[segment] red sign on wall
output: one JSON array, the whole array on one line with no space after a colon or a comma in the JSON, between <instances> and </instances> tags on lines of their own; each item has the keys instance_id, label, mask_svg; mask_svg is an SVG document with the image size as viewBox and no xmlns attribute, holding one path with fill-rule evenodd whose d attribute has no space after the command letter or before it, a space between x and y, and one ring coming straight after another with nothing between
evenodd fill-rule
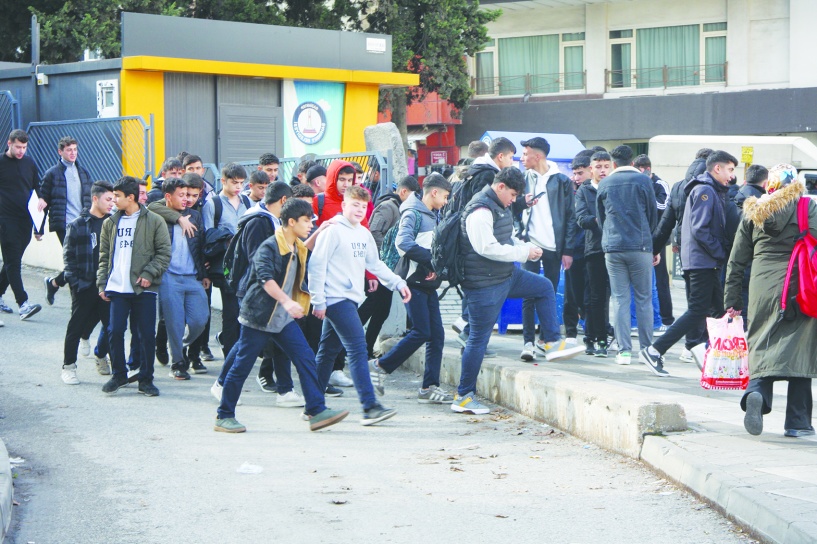
<instances>
[{"instance_id":1,"label":"red sign on wall","mask_svg":"<svg viewBox=\"0 0 817 544\"><path fill-rule=\"evenodd\" d=\"M447 155L448 155L447 151L431 151L430 153L431 163L434 164L440 163L447 164Z\"/></svg>"}]
</instances>

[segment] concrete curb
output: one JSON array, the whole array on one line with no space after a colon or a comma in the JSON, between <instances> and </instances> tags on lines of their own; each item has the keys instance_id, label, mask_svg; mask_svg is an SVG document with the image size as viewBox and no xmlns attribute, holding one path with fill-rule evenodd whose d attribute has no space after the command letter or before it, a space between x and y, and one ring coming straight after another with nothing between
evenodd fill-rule
<instances>
[{"instance_id":1,"label":"concrete curb","mask_svg":"<svg viewBox=\"0 0 817 544\"><path fill-rule=\"evenodd\" d=\"M646 436L644 442L641 455L642 460L656 470L716 506L728 517L757 533L761 538L774 542L789 544L812 544L817 541L817 521L801 516L797 510L797 502L781 496L773 498L752 486L753 482L742 481L709 464L665 438L657 436ZM740 456L736 456L735 463L741 462Z\"/></svg>"},{"instance_id":2,"label":"concrete curb","mask_svg":"<svg viewBox=\"0 0 817 544\"><path fill-rule=\"evenodd\" d=\"M478 379L478 393L489 400L527 416L546 423L604 448L637 459L640 455L644 435L687 430L687 423L684 408L680 404L663 402L633 395L631 391L610 382L575 374L565 375L551 368L507 366L493 362L489 359L484 361ZM443 356L440 381L452 385L458 384L461 366L459 350L446 349ZM403 366L421 375L424 368L424 350L418 350ZM381 347L386 351L396 343L397 339L381 341Z\"/></svg>"},{"instance_id":3,"label":"concrete curb","mask_svg":"<svg viewBox=\"0 0 817 544\"><path fill-rule=\"evenodd\" d=\"M0 521L2 521L2 527L0 527L0 543L4 539L8 531L11 522L13 503L13 477L9 460L8 452L2 440L0 440Z\"/></svg>"}]
</instances>

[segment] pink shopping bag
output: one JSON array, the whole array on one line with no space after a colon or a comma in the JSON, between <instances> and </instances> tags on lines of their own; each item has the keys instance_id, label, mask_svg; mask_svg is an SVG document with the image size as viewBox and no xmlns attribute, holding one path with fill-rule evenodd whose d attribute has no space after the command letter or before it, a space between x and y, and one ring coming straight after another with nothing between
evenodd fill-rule
<instances>
[{"instance_id":1,"label":"pink shopping bag","mask_svg":"<svg viewBox=\"0 0 817 544\"><path fill-rule=\"evenodd\" d=\"M748 345L746 340L741 317L730 318L725 316L719 319L707 318L707 328L709 335L709 346L705 353L701 379L701 386L706 389L731 390L746 390L749 380L748 355Z\"/></svg>"}]
</instances>

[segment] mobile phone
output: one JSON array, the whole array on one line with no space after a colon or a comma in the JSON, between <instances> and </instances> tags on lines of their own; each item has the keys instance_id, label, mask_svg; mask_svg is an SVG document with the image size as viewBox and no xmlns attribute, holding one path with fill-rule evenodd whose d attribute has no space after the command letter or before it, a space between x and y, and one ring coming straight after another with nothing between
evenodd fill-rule
<instances>
[{"instance_id":1,"label":"mobile phone","mask_svg":"<svg viewBox=\"0 0 817 544\"><path fill-rule=\"evenodd\" d=\"M544 191L540 193L534 196L533 195L532 202L533 200L537 200L547 193Z\"/></svg>"}]
</instances>

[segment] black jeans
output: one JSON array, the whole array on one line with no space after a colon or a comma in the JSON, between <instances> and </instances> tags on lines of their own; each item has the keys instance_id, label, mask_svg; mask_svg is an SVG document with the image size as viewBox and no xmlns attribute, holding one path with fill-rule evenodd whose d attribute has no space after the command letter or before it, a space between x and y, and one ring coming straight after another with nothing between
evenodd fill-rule
<instances>
[{"instance_id":1,"label":"black jeans","mask_svg":"<svg viewBox=\"0 0 817 544\"><path fill-rule=\"evenodd\" d=\"M367 291L365 300L358 309L358 314L362 324L366 325L368 320L368 325L366 329L366 341L368 357L372 359L374 347L383 325L390 313L393 292L379 282L377 288L372 294Z\"/></svg>"},{"instance_id":2,"label":"black jeans","mask_svg":"<svg viewBox=\"0 0 817 544\"><path fill-rule=\"evenodd\" d=\"M654 267L661 319L663 325L670 326L675 320L673 313L672 300L670 290L670 279L667 264L667 260L662 252L660 263Z\"/></svg>"},{"instance_id":3,"label":"black jeans","mask_svg":"<svg viewBox=\"0 0 817 544\"><path fill-rule=\"evenodd\" d=\"M549 280L553 287L554 293L558 290L559 279L561 267L561 256L556 252L543 249L542 257L538 260L534 261L526 261L522 266L523 269L538 275L540 274L540 270L544 269L544 276ZM534 317L535 299L531 298L527 298L523 300L522 310L523 324L523 334L524 338L533 338L535 335L535 321ZM539 316L540 323L543 319L543 316Z\"/></svg>"},{"instance_id":4,"label":"black jeans","mask_svg":"<svg viewBox=\"0 0 817 544\"><path fill-rule=\"evenodd\" d=\"M59 287L64 287L67 283L65 279L64 270L61 270L58 275L51 278L57 285ZM66 234L66 230L58 230L54 231L58 238L60 242L61 246L64 246L64 242Z\"/></svg>"},{"instance_id":5,"label":"black jeans","mask_svg":"<svg viewBox=\"0 0 817 544\"><path fill-rule=\"evenodd\" d=\"M0 297L4 295L9 285L12 289L17 304L21 305L28 300L28 296L24 288L21 273L22 257L32 238L32 225L30 219L22 219L15 217L0 217L0 251L4 264L0 270Z\"/></svg>"},{"instance_id":6,"label":"black jeans","mask_svg":"<svg viewBox=\"0 0 817 544\"><path fill-rule=\"evenodd\" d=\"M64 365L76 364L79 341L101 321L104 329L108 328L110 312L110 304L100 297L96 286L92 286L86 289L77 292L74 288L70 288L72 300L71 316L68 322L64 345Z\"/></svg>"},{"instance_id":7,"label":"black jeans","mask_svg":"<svg viewBox=\"0 0 817 544\"><path fill-rule=\"evenodd\" d=\"M773 382L783 380L788 381L788 386L786 410L786 416L784 430L803 430L812 427L812 380L808 378L764 377L755 379L750 379L749 384L740 402L741 409L745 412L746 408L746 397L753 392L759 392L763 398L762 414L771 413L773 397Z\"/></svg>"},{"instance_id":8,"label":"black jeans","mask_svg":"<svg viewBox=\"0 0 817 544\"><path fill-rule=\"evenodd\" d=\"M585 326L585 339L594 342L607 341L608 335L607 325L609 317L609 280L604 253L600 252L585 256L585 263L590 293L590 299Z\"/></svg>"},{"instance_id":9,"label":"black jeans","mask_svg":"<svg viewBox=\"0 0 817 544\"><path fill-rule=\"evenodd\" d=\"M213 286L219 288L222 301L222 330L220 334L220 340L223 345L223 354L225 358L234 345L238 340L240 332L238 319L239 315L239 305L237 295L228 284L224 276L216 275L212 280Z\"/></svg>"},{"instance_id":10,"label":"black jeans","mask_svg":"<svg viewBox=\"0 0 817 544\"><path fill-rule=\"evenodd\" d=\"M704 342L706 338L706 317L719 317L724 314L723 299L723 286L720 280L720 269L684 270L684 276L686 287L688 308L686 312L673 323L663 335L659 337L653 342L653 346L659 353L663 354L685 335L691 332L699 333L703 329ZM687 350L697 344L689 345L691 340L688 336L686 344Z\"/></svg>"},{"instance_id":11,"label":"black jeans","mask_svg":"<svg viewBox=\"0 0 817 544\"><path fill-rule=\"evenodd\" d=\"M577 328L579 319L582 318L586 320L587 314L585 304L585 299L586 283L585 274L586 270L584 257L578 259L574 259L570 268L565 271L563 318L567 338L575 338L577 335Z\"/></svg>"}]
</instances>

